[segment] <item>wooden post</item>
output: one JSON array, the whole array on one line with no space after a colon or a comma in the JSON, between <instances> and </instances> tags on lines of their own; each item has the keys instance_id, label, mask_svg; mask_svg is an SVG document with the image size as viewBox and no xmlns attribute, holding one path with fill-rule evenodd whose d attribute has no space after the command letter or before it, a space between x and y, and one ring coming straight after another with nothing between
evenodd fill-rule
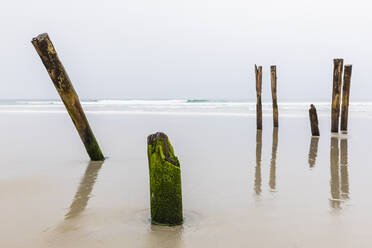
<instances>
[{"instance_id":1,"label":"wooden post","mask_svg":"<svg viewBox=\"0 0 372 248\"><path fill-rule=\"evenodd\" d=\"M340 104L342 79L343 63L343 59L334 59L333 83L332 100L331 124L331 132L333 132L337 133L339 129L340 108Z\"/></svg>"},{"instance_id":2,"label":"wooden post","mask_svg":"<svg viewBox=\"0 0 372 248\"><path fill-rule=\"evenodd\" d=\"M34 46L48 72L48 73L64 104L82 140L91 160L96 161L104 160L104 157L93 133L90 127L81 105L77 94L74 89L72 84L64 68L48 35L49 34L44 33L32 39L32 43Z\"/></svg>"},{"instance_id":3,"label":"wooden post","mask_svg":"<svg viewBox=\"0 0 372 248\"><path fill-rule=\"evenodd\" d=\"M273 123L274 127L278 127L278 114L277 95L277 83L276 66L274 65L272 66L271 67L271 88L272 96L273 114Z\"/></svg>"},{"instance_id":4,"label":"wooden post","mask_svg":"<svg viewBox=\"0 0 372 248\"><path fill-rule=\"evenodd\" d=\"M312 136L320 136L318 124L318 121L317 112L315 107L312 103L309 110L309 115L311 127Z\"/></svg>"},{"instance_id":5,"label":"wooden post","mask_svg":"<svg viewBox=\"0 0 372 248\"><path fill-rule=\"evenodd\" d=\"M261 100L262 84L262 66L257 67L255 64L255 68L256 86L256 93L257 97L256 110L256 120L257 128L258 130L262 130L262 104Z\"/></svg>"},{"instance_id":6,"label":"wooden post","mask_svg":"<svg viewBox=\"0 0 372 248\"><path fill-rule=\"evenodd\" d=\"M260 195L261 193L262 176L261 175L261 166L262 148L262 130L257 130L256 133L256 158L255 177L255 184L254 188L256 195Z\"/></svg>"},{"instance_id":7,"label":"wooden post","mask_svg":"<svg viewBox=\"0 0 372 248\"><path fill-rule=\"evenodd\" d=\"M341 131L343 132L347 132L348 120L348 112L349 102L350 88L352 69L352 65L345 65L344 70L344 74L342 98L341 117Z\"/></svg>"},{"instance_id":8,"label":"wooden post","mask_svg":"<svg viewBox=\"0 0 372 248\"><path fill-rule=\"evenodd\" d=\"M153 224L170 225L179 225L183 223L182 204L181 177L180 163L178 159L174 154L173 149L167 136L163 133L158 132L147 137L148 153L148 157L150 180L151 216Z\"/></svg>"}]
</instances>

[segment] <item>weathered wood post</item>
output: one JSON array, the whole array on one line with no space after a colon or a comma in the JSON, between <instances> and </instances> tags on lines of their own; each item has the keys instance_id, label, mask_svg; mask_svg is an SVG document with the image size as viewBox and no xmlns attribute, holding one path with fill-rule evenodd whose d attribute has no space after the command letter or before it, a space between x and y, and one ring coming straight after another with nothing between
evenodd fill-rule
<instances>
[{"instance_id":1,"label":"weathered wood post","mask_svg":"<svg viewBox=\"0 0 372 248\"><path fill-rule=\"evenodd\" d=\"M318 118L316 109L314 105L312 104L310 105L309 114L311 128L312 136L320 136L320 134L318 124Z\"/></svg>"},{"instance_id":2,"label":"weathered wood post","mask_svg":"<svg viewBox=\"0 0 372 248\"><path fill-rule=\"evenodd\" d=\"M104 157L93 133L90 127L81 105L77 94L74 89L72 84L66 72L48 35L49 34L43 33L32 39L32 43L34 46L48 72L48 73L64 104L82 140L91 160L96 161L104 160Z\"/></svg>"},{"instance_id":3,"label":"weathered wood post","mask_svg":"<svg viewBox=\"0 0 372 248\"><path fill-rule=\"evenodd\" d=\"M273 123L274 127L278 127L278 114L277 95L277 81L276 66L274 65L272 66L271 67L271 88L272 96L273 114Z\"/></svg>"},{"instance_id":4,"label":"weathered wood post","mask_svg":"<svg viewBox=\"0 0 372 248\"><path fill-rule=\"evenodd\" d=\"M257 97L256 110L256 125L258 130L262 130L262 103L261 99L262 85L262 66L257 67L255 64L255 68L256 86L256 93Z\"/></svg>"},{"instance_id":5,"label":"weathered wood post","mask_svg":"<svg viewBox=\"0 0 372 248\"><path fill-rule=\"evenodd\" d=\"M183 223L182 202L181 179L181 173L179 160L175 155L172 147L168 138L164 133L158 132L147 137L149 170L150 178L150 190L151 212L152 224L173 225L179 225Z\"/></svg>"},{"instance_id":6,"label":"weathered wood post","mask_svg":"<svg viewBox=\"0 0 372 248\"><path fill-rule=\"evenodd\" d=\"M333 83L332 100L331 122L331 132L335 132L337 133L339 129L340 108L341 89L342 85L343 59L334 59Z\"/></svg>"},{"instance_id":7,"label":"weathered wood post","mask_svg":"<svg viewBox=\"0 0 372 248\"><path fill-rule=\"evenodd\" d=\"M345 65L344 70L344 74L342 98L341 117L341 131L343 132L347 132L348 120L348 111L349 105L350 87L352 70L352 65Z\"/></svg>"}]
</instances>

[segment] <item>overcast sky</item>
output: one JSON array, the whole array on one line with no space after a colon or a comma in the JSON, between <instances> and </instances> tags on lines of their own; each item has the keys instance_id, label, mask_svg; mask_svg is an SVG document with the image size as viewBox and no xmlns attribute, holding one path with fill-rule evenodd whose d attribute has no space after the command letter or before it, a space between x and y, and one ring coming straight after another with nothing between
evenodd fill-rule
<instances>
[{"instance_id":1,"label":"overcast sky","mask_svg":"<svg viewBox=\"0 0 372 248\"><path fill-rule=\"evenodd\" d=\"M44 32L48 33L81 99L94 98L156 98L201 98L234 99L255 98L254 64L263 65L263 96L267 100L270 96L269 65L277 64L278 82L278 100L331 100L333 58L343 57L346 64L354 64L351 86L351 101L371 100L372 36L372 25L371 4L364 0L304 0L189 0L185 1L173 0L66 0L62 1L42 0L13 0L2 3L0 11L0 23L2 34L0 45L1 99L52 99L59 98L40 59L30 42L33 37Z\"/></svg>"}]
</instances>

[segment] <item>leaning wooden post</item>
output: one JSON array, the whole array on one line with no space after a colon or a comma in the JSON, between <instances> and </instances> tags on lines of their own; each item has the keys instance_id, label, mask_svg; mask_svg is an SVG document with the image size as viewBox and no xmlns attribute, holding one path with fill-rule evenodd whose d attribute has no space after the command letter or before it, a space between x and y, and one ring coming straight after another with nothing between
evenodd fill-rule
<instances>
[{"instance_id":1,"label":"leaning wooden post","mask_svg":"<svg viewBox=\"0 0 372 248\"><path fill-rule=\"evenodd\" d=\"M348 112L349 102L350 88L352 69L352 65L345 65L344 70L344 77L343 88L342 97L341 116L341 131L343 132L347 132L348 120Z\"/></svg>"},{"instance_id":2,"label":"leaning wooden post","mask_svg":"<svg viewBox=\"0 0 372 248\"><path fill-rule=\"evenodd\" d=\"M332 100L331 124L331 132L335 132L337 133L339 129L340 106L341 91L342 83L343 60L343 59L334 59L333 83Z\"/></svg>"},{"instance_id":3,"label":"leaning wooden post","mask_svg":"<svg viewBox=\"0 0 372 248\"><path fill-rule=\"evenodd\" d=\"M273 123L274 127L278 127L278 114L277 95L277 79L276 70L276 66L274 65L275 66L271 66L271 88L272 96L273 114Z\"/></svg>"},{"instance_id":4,"label":"leaning wooden post","mask_svg":"<svg viewBox=\"0 0 372 248\"><path fill-rule=\"evenodd\" d=\"M262 130L262 104L261 100L262 84L262 66L257 67L255 64L255 68L256 86L256 93L257 97L256 110L256 120L257 128L258 130Z\"/></svg>"},{"instance_id":5,"label":"leaning wooden post","mask_svg":"<svg viewBox=\"0 0 372 248\"><path fill-rule=\"evenodd\" d=\"M181 177L180 163L178 159L175 155L172 147L168 138L164 133L158 132L147 137L149 170L150 178L150 191L151 213L152 224L171 225L179 225L183 223L182 204Z\"/></svg>"},{"instance_id":6,"label":"leaning wooden post","mask_svg":"<svg viewBox=\"0 0 372 248\"><path fill-rule=\"evenodd\" d=\"M32 39L32 43L34 46L48 72L50 77L62 100L78 132L90 157L91 160L96 161L104 160L104 157L93 133L90 127L81 105L77 94L74 89L72 84L64 68L48 35L49 34L44 33Z\"/></svg>"},{"instance_id":7,"label":"leaning wooden post","mask_svg":"<svg viewBox=\"0 0 372 248\"><path fill-rule=\"evenodd\" d=\"M309 110L309 115L311 128L312 136L320 136L318 124L318 121L317 112L315 107L312 103Z\"/></svg>"}]
</instances>

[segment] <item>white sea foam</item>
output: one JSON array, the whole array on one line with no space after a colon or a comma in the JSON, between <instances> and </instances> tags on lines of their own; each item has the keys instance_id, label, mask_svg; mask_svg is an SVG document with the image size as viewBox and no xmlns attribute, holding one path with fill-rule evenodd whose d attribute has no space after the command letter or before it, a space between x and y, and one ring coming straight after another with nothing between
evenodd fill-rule
<instances>
[{"instance_id":1,"label":"white sea foam","mask_svg":"<svg viewBox=\"0 0 372 248\"><path fill-rule=\"evenodd\" d=\"M193 115L229 115L246 116L255 115L256 103L252 101L238 101L216 100L187 100L183 99L161 100L134 100L82 100L83 107L87 113L98 114L96 113L115 114L171 114L178 115L182 114ZM0 112L15 113L65 113L66 111L61 101L57 100L21 100L17 101L0 101ZM283 102L279 104L279 112L281 116L307 116L309 107L312 102ZM352 102L350 105L350 112L359 114L368 113L372 114L372 102ZM313 102L317 109L320 116L330 115L331 102ZM264 102L262 105L264 115L272 113L272 102Z\"/></svg>"}]
</instances>

